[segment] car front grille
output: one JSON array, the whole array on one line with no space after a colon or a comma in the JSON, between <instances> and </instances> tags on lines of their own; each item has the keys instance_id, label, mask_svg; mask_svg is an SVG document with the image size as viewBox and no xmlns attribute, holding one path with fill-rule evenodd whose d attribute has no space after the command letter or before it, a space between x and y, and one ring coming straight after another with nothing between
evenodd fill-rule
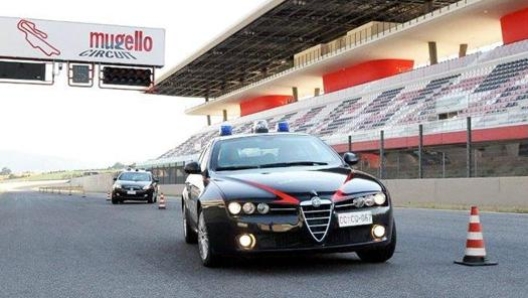
<instances>
[{"instance_id":1,"label":"car front grille","mask_svg":"<svg viewBox=\"0 0 528 298\"><path fill-rule=\"evenodd\" d=\"M359 227L343 228L333 229L331 233L330 232L325 242L329 245L340 245L355 244L367 242L372 241L371 234L371 226L357 226Z\"/></svg>"},{"instance_id":2,"label":"car front grille","mask_svg":"<svg viewBox=\"0 0 528 298\"><path fill-rule=\"evenodd\" d=\"M355 199L351 199L344 201L339 202L335 204L335 209L340 212L353 211L358 209L364 206L361 205L361 207L356 202L357 198L353 198Z\"/></svg>"},{"instance_id":3,"label":"car front grille","mask_svg":"<svg viewBox=\"0 0 528 298\"><path fill-rule=\"evenodd\" d=\"M270 214L288 215L292 215L297 214L297 207L290 205L270 204Z\"/></svg>"},{"instance_id":4,"label":"car front grille","mask_svg":"<svg viewBox=\"0 0 528 298\"><path fill-rule=\"evenodd\" d=\"M328 231L331 219L333 208L333 204L331 200L322 199L314 200L313 199L308 201L303 201L301 204L301 209L304 221L313 238L318 242L322 242L326 235Z\"/></svg>"},{"instance_id":5,"label":"car front grille","mask_svg":"<svg viewBox=\"0 0 528 298\"><path fill-rule=\"evenodd\" d=\"M126 190L141 190L142 188L141 186L133 185L123 185L122 188Z\"/></svg>"},{"instance_id":6,"label":"car front grille","mask_svg":"<svg viewBox=\"0 0 528 298\"><path fill-rule=\"evenodd\" d=\"M302 235L296 232L294 233L279 233L263 234L259 236L257 243L259 243L259 248L264 249L281 249L302 248L306 248L313 247L313 241L311 237L303 233Z\"/></svg>"}]
</instances>

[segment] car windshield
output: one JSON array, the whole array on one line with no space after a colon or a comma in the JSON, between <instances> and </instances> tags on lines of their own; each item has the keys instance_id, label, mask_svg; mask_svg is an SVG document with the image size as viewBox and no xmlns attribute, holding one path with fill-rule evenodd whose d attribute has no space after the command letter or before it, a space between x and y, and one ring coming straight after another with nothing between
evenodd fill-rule
<instances>
[{"instance_id":1,"label":"car windshield","mask_svg":"<svg viewBox=\"0 0 528 298\"><path fill-rule=\"evenodd\" d=\"M150 175L149 173L139 172L125 172L127 173L123 173L119 176L118 180L133 181L150 181Z\"/></svg>"},{"instance_id":2,"label":"car windshield","mask_svg":"<svg viewBox=\"0 0 528 298\"><path fill-rule=\"evenodd\" d=\"M247 137L221 140L215 146L212 157L212 165L213 169L218 171L229 170L238 170L256 168L266 168L300 166L312 166L334 164L342 163L338 155L327 145L316 137L305 135L299 135L286 134L282 135L258 135Z\"/></svg>"}]
</instances>

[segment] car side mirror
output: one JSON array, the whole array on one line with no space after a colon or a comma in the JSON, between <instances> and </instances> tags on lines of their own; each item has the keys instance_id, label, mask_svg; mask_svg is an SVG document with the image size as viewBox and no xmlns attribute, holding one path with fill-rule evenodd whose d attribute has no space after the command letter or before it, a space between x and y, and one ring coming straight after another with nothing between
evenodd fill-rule
<instances>
[{"instance_id":1,"label":"car side mirror","mask_svg":"<svg viewBox=\"0 0 528 298\"><path fill-rule=\"evenodd\" d=\"M191 163L187 163L184 167L184 172L188 174L200 174L201 172L201 170L199 164L196 162L189 162Z\"/></svg>"},{"instance_id":2,"label":"car side mirror","mask_svg":"<svg viewBox=\"0 0 528 298\"><path fill-rule=\"evenodd\" d=\"M113 181L117 181L117 177L115 177L114 176Z\"/></svg>"},{"instance_id":3,"label":"car side mirror","mask_svg":"<svg viewBox=\"0 0 528 298\"><path fill-rule=\"evenodd\" d=\"M350 166L357 164L359 161L357 155L351 152L348 152L343 155L343 157L344 161Z\"/></svg>"}]
</instances>

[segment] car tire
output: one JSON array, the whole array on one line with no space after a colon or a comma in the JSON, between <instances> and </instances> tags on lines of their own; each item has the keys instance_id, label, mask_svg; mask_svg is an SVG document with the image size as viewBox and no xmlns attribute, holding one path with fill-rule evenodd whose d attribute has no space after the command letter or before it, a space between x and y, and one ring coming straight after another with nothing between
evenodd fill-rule
<instances>
[{"instance_id":1,"label":"car tire","mask_svg":"<svg viewBox=\"0 0 528 298\"><path fill-rule=\"evenodd\" d=\"M153 194L149 195L147 198L147 202L148 204L152 204L153 202Z\"/></svg>"},{"instance_id":2,"label":"car tire","mask_svg":"<svg viewBox=\"0 0 528 298\"><path fill-rule=\"evenodd\" d=\"M198 241L199 255L203 265L206 267L215 267L218 263L218 257L213 251L206 225L204 217L203 212L199 212L198 229Z\"/></svg>"},{"instance_id":3,"label":"car tire","mask_svg":"<svg viewBox=\"0 0 528 298\"><path fill-rule=\"evenodd\" d=\"M198 240L198 236L196 232L192 228L189 224L188 217L188 211L185 205L182 209L182 220L184 236L185 242L189 244L196 244Z\"/></svg>"},{"instance_id":4,"label":"car tire","mask_svg":"<svg viewBox=\"0 0 528 298\"><path fill-rule=\"evenodd\" d=\"M380 263L385 262L390 259L393 255L396 247L397 240L396 225L393 221L393 227L391 235L391 240L389 244L381 248L370 249L357 251L356 253L361 260L366 262L373 263Z\"/></svg>"},{"instance_id":5,"label":"car tire","mask_svg":"<svg viewBox=\"0 0 528 298\"><path fill-rule=\"evenodd\" d=\"M118 200L116 198L112 197L111 200L112 204L118 204Z\"/></svg>"}]
</instances>

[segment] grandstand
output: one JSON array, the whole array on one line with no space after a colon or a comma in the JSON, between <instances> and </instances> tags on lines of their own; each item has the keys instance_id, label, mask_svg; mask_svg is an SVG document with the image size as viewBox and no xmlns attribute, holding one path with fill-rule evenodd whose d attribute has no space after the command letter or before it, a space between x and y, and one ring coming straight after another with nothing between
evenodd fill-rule
<instances>
[{"instance_id":1,"label":"grandstand","mask_svg":"<svg viewBox=\"0 0 528 298\"><path fill-rule=\"evenodd\" d=\"M360 168L386 179L397 178L417 178L511 176L528 175L528 26L518 24L520 16L528 20L528 4L517 1L468 0L458 1L369 1L368 5L359 1L273 0L179 66L170 74L159 81L152 93L178 96L205 97L206 103L188 110L188 114L202 114L208 117L210 125L155 160L145 161L142 165L157 170L160 176L170 176L166 182L182 182L181 168L184 162L196 158L202 146L217 134L219 123L211 124L211 115L221 115L233 125L236 133L248 133L254 120L266 119L272 126L281 121L288 121L293 131L317 135L340 152L352 150L361 154ZM239 35L249 31L259 36L262 32L281 40L283 45L268 46L265 41L253 47L249 38L241 40ZM228 67L218 60L217 56L236 49L239 60ZM439 50L431 40L454 43L460 47ZM309 32L312 42L296 42L281 36L307 39L301 32ZM280 24L284 17L304 22L302 26L293 22L281 29ZM278 59L286 62L253 74L264 65L272 65ZM312 87L313 95L301 99L298 93ZM453 24L474 25L452 32ZM437 54L442 51L449 58L439 63ZM466 40L471 40L473 51L468 55ZM478 51L483 47L499 44L494 49ZM337 19L327 28L329 15ZM270 28L292 33L270 33ZM273 96L281 96L286 100L273 102ZM269 24L269 19L276 20L278 28ZM380 74L376 72L380 67L388 73ZM377 68L364 68L373 62ZM370 17L358 18L359 12ZM374 75L357 75L371 71ZM409 41L409 47L404 47L403 41ZM306 24L307 19L314 21L312 25ZM512 23L517 29L510 33ZM424 41L424 33L430 38Z\"/></svg>"}]
</instances>

